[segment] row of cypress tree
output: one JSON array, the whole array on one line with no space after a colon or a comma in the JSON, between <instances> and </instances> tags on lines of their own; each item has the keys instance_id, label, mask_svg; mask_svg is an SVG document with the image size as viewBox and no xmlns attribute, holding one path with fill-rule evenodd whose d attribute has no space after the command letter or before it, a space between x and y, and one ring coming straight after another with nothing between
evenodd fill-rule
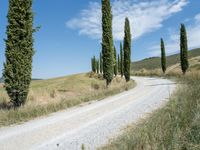
<instances>
[{"instance_id":1,"label":"row of cypress tree","mask_svg":"<svg viewBox=\"0 0 200 150\"><path fill-rule=\"evenodd\" d=\"M130 76L131 56L131 35L130 24L128 18L125 19L124 34L124 40L123 47L121 43L120 46L120 57L117 53L113 43L112 26L112 12L110 2L110 0L102 0L102 51L101 55L100 60L102 59L102 69L103 76L106 81L107 86L110 84L113 78L113 74L114 75L116 76L119 71L122 77L124 75L127 82L130 80Z\"/></svg>"},{"instance_id":2,"label":"row of cypress tree","mask_svg":"<svg viewBox=\"0 0 200 150\"><path fill-rule=\"evenodd\" d=\"M188 47L187 34L186 29L184 24L181 24L180 33L180 58L181 68L184 75L189 67L188 54ZM161 37L161 66L163 73L165 73L167 68L166 60L165 45L163 40Z\"/></svg>"}]
</instances>

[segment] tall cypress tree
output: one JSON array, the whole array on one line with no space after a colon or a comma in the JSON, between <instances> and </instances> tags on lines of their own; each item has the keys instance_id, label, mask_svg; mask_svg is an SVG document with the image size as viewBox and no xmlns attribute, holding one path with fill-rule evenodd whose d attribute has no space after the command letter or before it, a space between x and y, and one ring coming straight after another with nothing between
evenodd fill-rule
<instances>
[{"instance_id":1,"label":"tall cypress tree","mask_svg":"<svg viewBox=\"0 0 200 150\"><path fill-rule=\"evenodd\" d=\"M97 69L96 61L97 63L96 58L94 55L93 60L93 72L96 73Z\"/></svg>"},{"instance_id":2,"label":"tall cypress tree","mask_svg":"<svg viewBox=\"0 0 200 150\"><path fill-rule=\"evenodd\" d=\"M96 59L94 55L92 59L91 58L92 71L93 72L95 73L96 71Z\"/></svg>"},{"instance_id":3,"label":"tall cypress tree","mask_svg":"<svg viewBox=\"0 0 200 150\"><path fill-rule=\"evenodd\" d=\"M110 0L102 0L102 34L102 44L103 62L103 76L106 81L107 87L110 84L113 78L113 44L112 27L112 14L111 9Z\"/></svg>"},{"instance_id":4,"label":"tall cypress tree","mask_svg":"<svg viewBox=\"0 0 200 150\"><path fill-rule=\"evenodd\" d=\"M120 43L120 59L121 65L120 63L121 67L120 65L120 72L122 78L124 74L124 55L122 43Z\"/></svg>"},{"instance_id":5,"label":"tall cypress tree","mask_svg":"<svg viewBox=\"0 0 200 150\"><path fill-rule=\"evenodd\" d=\"M3 75L5 79L5 88L9 96L11 101L14 105L16 107L18 107L24 104L25 104L28 95L30 83L31 82L32 66L32 58L34 54L33 44L34 42L33 37L33 33L36 29L33 29L33 19L32 4L32 0L9 0L9 8L7 17L8 19L8 24L6 34L7 32L7 39L5 40L6 44L6 48L5 52L6 60L4 64L4 71Z\"/></svg>"},{"instance_id":6,"label":"tall cypress tree","mask_svg":"<svg viewBox=\"0 0 200 150\"><path fill-rule=\"evenodd\" d=\"M181 24L180 35L180 54L181 66L183 74L185 74L188 68L189 68L188 55L188 49L187 36L186 29L184 24Z\"/></svg>"},{"instance_id":7,"label":"tall cypress tree","mask_svg":"<svg viewBox=\"0 0 200 150\"><path fill-rule=\"evenodd\" d=\"M166 65L166 60L165 47L163 39L161 37L161 65L163 73L165 73L167 68Z\"/></svg>"},{"instance_id":8,"label":"tall cypress tree","mask_svg":"<svg viewBox=\"0 0 200 150\"><path fill-rule=\"evenodd\" d=\"M120 69L121 66L120 57L120 56L118 53L118 74L120 74L121 67Z\"/></svg>"},{"instance_id":9,"label":"tall cypress tree","mask_svg":"<svg viewBox=\"0 0 200 150\"><path fill-rule=\"evenodd\" d=\"M99 64L99 60L97 58L96 63L96 73L99 74L100 68Z\"/></svg>"},{"instance_id":10,"label":"tall cypress tree","mask_svg":"<svg viewBox=\"0 0 200 150\"><path fill-rule=\"evenodd\" d=\"M102 75L103 71L103 62L102 53L100 53L100 72Z\"/></svg>"},{"instance_id":11,"label":"tall cypress tree","mask_svg":"<svg viewBox=\"0 0 200 150\"><path fill-rule=\"evenodd\" d=\"M115 46L114 48L114 75L117 76L117 69L118 71L117 62L117 54Z\"/></svg>"},{"instance_id":12,"label":"tall cypress tree","mask_svg":"<svg viewBox=\"0 0 200 150\"><path fill-rule=\"evenodd\" d=\"M125 29L124 33L125 31L124 44L124 75L127 82L130 81L130 74L131 58L131 35L130 24L128 18L126 18L125 21Z\"/></svg>"}]
</instances>

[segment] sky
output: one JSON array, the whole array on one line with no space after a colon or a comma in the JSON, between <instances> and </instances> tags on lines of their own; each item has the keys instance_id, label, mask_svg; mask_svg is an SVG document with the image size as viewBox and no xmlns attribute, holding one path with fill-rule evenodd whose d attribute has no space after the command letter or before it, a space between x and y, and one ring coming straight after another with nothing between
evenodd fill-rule
<instances>
[{"instance_id":1,"label":"sky","mask_svg":"<svg viewBox=\"0 0 200 150\"><path fill-rule=\"evenodd\" d=\"M94 55L98 56L101 50L101 0L34 0L33 6L33 10L35 14L34 19L34 27L41 26L40 30L33 35L35 40L34 47L36 52L33 59L33 70L32 74L33 78L41 78L43 79L56 77L91 71L91 57ZM140 60L148 57L159 56L160 54L160 37L164 39L166 47L166 52L168 55L180 52L179 51L179 32L180 24L184 23L186 27L188 36L188 44L190 49L200 47L200 0L111 0L113 19L113 33L114 43L117 50L119 53L120 42L123 41L124 31L124 23L125 17L128 17L130 21L132 37L132 61ZM5 60L5 44L4 39L6 39L6 32L8 4L8 0L0 0L0 77L3 70L3 64Z\"/></svg>"}]
</instances>

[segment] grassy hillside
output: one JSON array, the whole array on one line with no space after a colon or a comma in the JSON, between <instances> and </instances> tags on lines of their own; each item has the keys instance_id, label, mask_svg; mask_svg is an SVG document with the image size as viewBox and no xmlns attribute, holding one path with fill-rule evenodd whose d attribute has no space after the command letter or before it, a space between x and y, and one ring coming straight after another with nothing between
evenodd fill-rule
<instances>
[{"instance_id":1,"label":"grassy hillside","mask_svg":"<svg viewBox=\"0 0 200 150\"><path fill-rule=\"evenodd\" d=\"M1 83L0 86L0 126L9 125L9 124L18 123L24 121L53 112L70 107L86 102L97 99L101 99L107 96L115 94L129 89L133 87L134 83L133 81L126 83L124 79L116 77L108 89L105 86L105 81L101 79L98 75L90 74L76 74L78 75L73 75L65 77L45 80L32 81L27 103L22 107L18 109L12 109L7 95Z\"/></svg>"},{"instance_id":2,"label":"grassy hillside","mask_svg":"<svg viewBox=\"0 0 200 150\"><path fill-rule=\"evenodd\" d=\"M104 147L103 146L102 150L199 150L200 148L200 92L199 94L200 88L200 73L188 75L178 80L181 84L178 89L176 93L172 96L169 103L163 108L158 110L149 116L150 117L142 121L138 124L130 125L118 138L114 139Z\"/></svg>"},{"instance_id":3,"label":"grassy hillside","mask_svg":"<svg viewBox=\"0 0 200 150\"><path fill-rule=\"evenodd\" d=\"M137 62L133 62L131 68L132 70L137 71L143 69L151 70L152 69L156 69L160 68L160 58L158 57L151 57L153 58L148 58ZM179 54L175 54L175 55L168 56L167 59L167 66L169 67L176 64L180 62L180 58ZM190 51L189 52L189 59L193 58L194 57L200 56L200 48L196 49L194 49Z\"/></svg>"}]
</instances>

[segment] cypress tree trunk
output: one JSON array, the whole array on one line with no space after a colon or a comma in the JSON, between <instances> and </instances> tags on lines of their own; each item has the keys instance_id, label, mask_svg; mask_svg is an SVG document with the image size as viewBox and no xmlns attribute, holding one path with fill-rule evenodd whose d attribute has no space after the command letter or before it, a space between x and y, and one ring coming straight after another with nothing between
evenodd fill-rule
<instances>
[{"instance_id":1,"label":"cypress tree trunk","mask_svg":"<svg viewBox=\"0 0 200 150\"><path fill-rule=\"evenodd\" d=\"M102 34L102 44L103 62L103 76L106 81L107 87L110 84L113 78L113 44L112 27L112 15L111 11L110 0L102 0Z\"/></svg>"},{"instance_id":2,"label":"cypress tree trunk","mask_svg":"<svg viewBox=\"0 0 200 150\"><path fill-rule=\"evenodd\" d=\"M102 75L103 71L103 64L102 53L100 53L100 72Z\"/></svg>"},{"instance_id":3,"label":"cypress tree trunk","mask_svg":"<svg viewBox=\"0 0 200 150\"><path fill-rule=\"evenodd\" d=\"M7 32L7 39L5 40L6 44L5 57L6 55L6 61L4 64L4 71L3 75L5 79L5 88L9 96L11 101L14 105L16 107L18 107L24 104L25 104L28 95L30 83L31 82L32 66L32 58L34 54L33 44L34 42L33 37L33 33L36 29L33 29L33 19L32 4L32 0L9 0L9 8L7 17L8 19L8 24L6 34Z\"/></svg>"},{"instance_id":4,"label":"cypress tree trunk","mask_svg":"<svg viewBox=\"0 0 200 150\"><path fill-rule=\"evenodd\" d=\"M163 73L167 72L166 71L166 67L167 69L166 64L166 60L165 47L163 39L161 37L161 65Z\"/></svg>"},{"instance_id":5,"label":"cypress tree trunk","mask_svg":"<svg viewBox=\"0 0 200 150\"><path fill-rule=\"evenodd\" d=\"M120 65L120 73L122 78L124 74L124 56L122 43L120 43L120 56L121 62L120 60L121 64L120 63L121 67Z\"/></svg>"},{"instance_id":6,"label":"cypress tree trunk","mask_svg":"<svg viewBox=\"0 0 200 150\"><path fill-rule=\"evenodd\" d=\"M188 55L188 51L187 36L186 29L184 25L185 24L181 24L180 35L180 54L181 66L183 74L185 74L188 68L189 68Z\"/></svg>"},{"instance_id":7,"label":"cypress tree trunk","mask_svg":"<svg viewBox=\"0 0 200 150\"><path fill-rule=\"evenodd\" d=\"M114 75L117 76L117 54L115 46L114 49Z\"/></svg>"},{"instance_id":8,"label":"cypress tree trunk","mask_svg":"<svg viewBox=\"0 0 200 150\"><path fill-rule=\"evenodd\" d=\"M121 64L120 59L120 55L118 53L118 74L120 74L120 73L121 67L120 69Z\"/></svg>"},{"instance_id":9,"label":"cypress tree trunk","mask_svg":"<svg viewBox=\"0 0 200 150\"><path fill-rule=\"evenodd\" d=\"M131 35L130 26L128 18L126 18L125 21L125 30L124 45L124 75L127 82L130 81L130 73L131 57Z\"/></svg>"}]
</instances>

